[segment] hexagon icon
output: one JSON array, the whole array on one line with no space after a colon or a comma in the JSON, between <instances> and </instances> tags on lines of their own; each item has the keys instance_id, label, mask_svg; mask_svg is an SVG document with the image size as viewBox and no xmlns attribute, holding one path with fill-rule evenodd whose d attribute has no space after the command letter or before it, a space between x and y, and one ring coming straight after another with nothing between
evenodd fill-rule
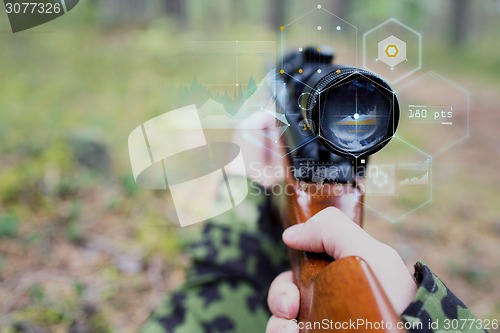
<instances>
[{"instance_id":1,"label":"hexagon icon","mask_svg":"<svg viewBox=\"0 0 500 333\"><path fill-rule=\"evenodd\" d=\"M432 160L430 156L398 137L394 137L384 149L373 155L367 167L365 183L366 193L364 206L368 210L393 223L402 221L411 213L423 207L432 201Z\"/></svg>"},{"instance_id":2,"label":"hexagon icon","mask_svg":"<svg viewBox=\"0 0 500 333\"><path fill-rule=\"evenodd\" d=\"M377 74L390 83L395 83L405 78L419 70L422 64L422 57L421 34L408 26L393 18L391 18L363 34L363 67Z\"/></svg>"},{"instance_id":3,"label":"hexagon icon","mask_svg":"<svg viewBox=\"0 0 500 333\"><path fill-rule=\"evenodd\" d=\"M393 35L392 35L378 43L378 60L381 61L391 67L395 67L402 62L407 60L406 57L406 43Z\"/></svg>"},{"instance_id":4,"label":"hexagon icon","mask_svg":"<svg viewBox=\"0 0 500 333\"><path fill-rule=\"evenodd\" d=\"M399 49L398 49L397 45L393 44L389 44L385 49L385 53L389 58L393 58L397 57L398 53L399 53Z\"/></svg>"}]
</instances>

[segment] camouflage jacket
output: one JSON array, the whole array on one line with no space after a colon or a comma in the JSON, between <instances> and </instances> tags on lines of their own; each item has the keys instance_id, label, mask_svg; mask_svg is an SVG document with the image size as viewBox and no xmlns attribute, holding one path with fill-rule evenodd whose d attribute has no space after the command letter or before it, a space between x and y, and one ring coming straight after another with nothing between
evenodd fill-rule
<instances>
[{"instance_id":1,"label":"camouflage jacket","mask_svg":"<svg viewBox=\"0 0 500 333\"><path fill-rule=\"evenodd\" d=\"M204 224L198 239L190 247L192 265L182 286L168 296L163 305L157 308L142 328L141 333L220 333L224 332L245 333L265 332L267 321L271 315L267 306L267 291L273 279L280 273L289 269L287 251L281 239L282 230L277 224L269 195L250 196L236 208ZM456 328L456 320L475 319L474 315L466 307L425 264L419 262L415 265L416 279L419 285L415 298L402 315L403 320L414 325L408 332L485 332L472 324L461 330Z\"/></svg>"}]
</instances>

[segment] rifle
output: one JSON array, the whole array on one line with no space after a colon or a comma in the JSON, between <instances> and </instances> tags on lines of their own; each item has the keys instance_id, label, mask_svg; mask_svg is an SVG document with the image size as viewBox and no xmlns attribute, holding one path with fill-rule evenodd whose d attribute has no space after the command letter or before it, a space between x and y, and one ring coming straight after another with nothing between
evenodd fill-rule
<instances>
[{"instance_id":1,"label":"rifle","mask_svg":"<svg viewBox=\"0 0 500 333\"><path fill-rule=\"evenodd\" d=\"M304 222L318 212L329 206L337 207L359 225L363 224L364 179L369 156L384 147L395 133L399 119L399 105L395 94L386 82L374 74L360 69L333 64L334 54L330 49L312 47L286 55L283 59L279 73L282 92L276 95L277 112L282 114L290 125L280 140L287 153L284 163L287 171L285 178L286 194L279 203L281 220L284 227ZM367 263L357 256L334 261L329 255L290 250L290 259L295 281L300 290L301 300L298 322L303 324L303 332L325 332L324 327L315 324L329 322L331 329L348 332L359 331L345 323L371 322L372 326L363 326L362 332L405 332L396 328L399 319L382 288Z\"/></svg>"}]
</instances>

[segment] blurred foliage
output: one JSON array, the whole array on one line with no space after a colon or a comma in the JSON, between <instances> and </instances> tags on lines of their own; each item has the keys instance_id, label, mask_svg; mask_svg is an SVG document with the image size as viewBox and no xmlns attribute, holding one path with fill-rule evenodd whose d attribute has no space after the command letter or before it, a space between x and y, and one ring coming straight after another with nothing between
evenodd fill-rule
<instances>
[{"instance_id":1,"label":"blurred foliage","mask_svg":"<svg viewBox=\"0 0 500 333\"><path fill-rule=\"evenodd\" d=\"M12 214L8 214L1 216L0 217L0 238L11 237L15 235L18 229L18 221L15 215L11 213Z\"/></svg>"}]
</instances>

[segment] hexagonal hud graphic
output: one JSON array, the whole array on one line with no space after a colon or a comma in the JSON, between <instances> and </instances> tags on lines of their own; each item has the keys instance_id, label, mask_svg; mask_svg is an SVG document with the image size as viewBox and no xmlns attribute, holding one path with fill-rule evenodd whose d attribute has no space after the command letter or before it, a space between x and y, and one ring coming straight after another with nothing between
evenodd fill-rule
<instances>
[{"instance_id":1,"label":"hexagonal hud graphic","mask_svg":"<svg viewBox=\"0 0 500 333\"><path fill-rule=\"evenodd\" d=\"M432 156L445 150L465 138L469 135L469 93L449 80L433 72L429 72L401 88L396 92L399 98L401 111L400 124L397 135Z\"/></svg>"},{"instance_id":2,"label":"hexagonal hud graphic","mask_svg":"<svg viewBox=\"0 0 500 333\"><path fill-rule=\"evenodd\" d=\"M366 175L366 187L365 208L392 222L399 222L411 213L431 202L432 198L431 157L395 136L386 147L372 157L368 165Z\"/></svg>"},{"instance_id":3,"label":"hexagonal hud graphic","mask_svg":"<svg viewBox=\"0 0 500 333\"><path fill-rule=\"evenodd\" d=\"M279 27L280 35L280 42L282 51L281 58L286 54L290 52L304 52L309 47L316 47L319 55L327 49L333 49L334 53L333 62L336 64L342 64L357 67L357 28L348 22L332 13L320 5L316 5L312 10L285 24ZM292 77L293 80L299 81L299 77L303 73L303 69L298 67L290 69L282 63L278 70L279 74L276 85L276 94L278 100L287 100L291 98L288 94L286 87L280 80L286 77ZM305 136L310 136L310 140L315 139L311 135L313 130L317 126L310 118L299 123L299 133ZM288 114L280 114L278 111L275 116L285 125L280 127L277 138L278 139L284 134L288 127L287 118ZM295 103L291 103L292 107L296 105L301 109L288 109L292 114L305 110L302 106L302 99L306 100L311 93L303 93ZM316 63L317 59L313 59L312 63ZM319 68L322 63L318 63ZM318 73L322 70L318 68ZM271 150L276 151L275 147Z\"/></svg>"},{"instance_id":4,"label":"hexagonal hud graphic","mask_svg":"<svg viewBox=\"0 0 500 333\"><path fill-rule=\"evenodd\" d=\"M280 38L281 47L284 52L289 52L293 50L301 50L311 46L321 47L326 46L334 49L335 55L335 63L339 63L347 65L359 67L357 63L357 28L350 23L328 11L319 4L311 11L303 15L296 19L286 23L279 27L281 35Z\"/></svg>"},{"instance_id":5,"label":"hexagonal hud graphic","mask_svg":"<svg viewBox=\"0 0 500 333\"><path fill-rule=\"evenodd\" d=\"M391 83L395 83L421 69L421 37L420 33L395 19L391 18L385 22L364 33L363 36L363 66L369 70L376 73Z\"/></svg>"},{"instance_id":6,"label":"hexagonal hud graphic","mask_svg":"<svg viewBox=\"0 0 500 333\"><path fill-rule=\"evenodd\" d=\"M389 66L393 67L397 65L406 60L406 43L395 36L392 35L378 43L378 60L383 62Z\"/></svg>"}]
</instances>

